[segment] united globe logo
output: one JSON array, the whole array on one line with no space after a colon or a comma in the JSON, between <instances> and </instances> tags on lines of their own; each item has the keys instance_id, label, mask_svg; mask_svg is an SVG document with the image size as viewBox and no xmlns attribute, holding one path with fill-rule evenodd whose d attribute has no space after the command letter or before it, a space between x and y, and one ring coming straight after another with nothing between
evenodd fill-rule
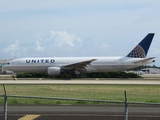
<instances>
[{"instance_id":1,"label":"united globe logo","mask_svg":"<svg viewBox=\"0 0 160 120\"><path fill-rule=\"evenodd\" d=\"M139 45L137 45L128 55L128 57L141 58L145 58L146 57L144 49Z\"/></svg>"}]
</instances>

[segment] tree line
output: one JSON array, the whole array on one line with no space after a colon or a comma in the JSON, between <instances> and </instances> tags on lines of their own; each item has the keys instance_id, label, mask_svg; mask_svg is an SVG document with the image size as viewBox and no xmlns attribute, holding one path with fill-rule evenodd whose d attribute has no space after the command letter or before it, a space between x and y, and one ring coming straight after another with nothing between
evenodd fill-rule
<instances>
[{"instance_id":1,"label":"tree line","mask_svg":"<svg viewBox=\"0 0 160 120\"><path fill-rule=\"evenodd\" d=\"M142 77L137 74L133 73L127 73L123 71L118 71L116 72L103 72L91 73L87 73L83 74L83 78L140 78ZM19 78L75 78L78 77L74 74L76 73L69 73L59 76L50 76L46 73L25 73L21 72L19 73L18 73L16 77ZM156 68L160 69L160 67L153 65L144 65L146 66L137 67L129 70L133 70L136 71L140 70L144 68Z\"/></svg>"},{"instance_id":2,"label":"tree line","mask_svg":"<svg viewBox=\"0 0 160 120\"><path fill-rule=\"evenodd\" d=\"M118 71L116 72L103 72L87 73L83 74L83 76L81 77L86 78L140 78L142 77L137 74L133 73L127 73L123 71ZM18 73L16 77L19 78L75 78L78 77L74 74L76 73L70 73L59 76L50 76L46 73L25 73L21 72L19 73Z\"/></svg>"}]
</instances>

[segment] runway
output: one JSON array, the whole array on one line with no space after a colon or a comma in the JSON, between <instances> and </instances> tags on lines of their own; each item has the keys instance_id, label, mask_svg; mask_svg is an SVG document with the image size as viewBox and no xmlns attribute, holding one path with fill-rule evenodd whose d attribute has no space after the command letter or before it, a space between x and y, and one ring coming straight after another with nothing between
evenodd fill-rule
<instances>
[{"instance_id":1,"label":"runway","mask_svg":"<svg viewBox=\"0 0 160 120\"><path fill-rule=\"evenodd\" d=\"M0 84L83 84L81 85L88 84L100 84L109 85L113 84L118 85L160 85L160 80L149 80L135 79L129 80L125 79L121 79L117 80L119 79L114 80L116 79L112 79L108 80L110 79L105 80L93 79L95 80L91 79L92 80L79 79L75 80L77 79L71 80L46 80L48 79L42 80L38 80L32 79L34 80L30 79L26 80L25 78L25 80L21 79L20 80L18 79L16 80L0 80Z\"/></svg>"}]
</instances>

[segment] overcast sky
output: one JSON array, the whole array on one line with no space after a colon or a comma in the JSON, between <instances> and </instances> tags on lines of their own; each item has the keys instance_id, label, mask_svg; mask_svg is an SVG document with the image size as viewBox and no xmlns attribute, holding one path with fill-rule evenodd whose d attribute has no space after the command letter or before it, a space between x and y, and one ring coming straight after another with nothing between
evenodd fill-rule
<instances>
[{"instance_id":1,"label":"overcast sky","mask_svg":"<svg viewBox=\"0 0 160 120\"><path fill-rule=\"evenodd\" d=\"M152 44L148 53L147 57L157 57L155 65L160 66L160 1L158 0L97 0L93 1L93 0L47 0L0 0L0 49L1 47L0 55L0 59L9 59L25 57L46 57L73 56L125 56L150 32L155 34Z\"/></svg>"}]
</instances>

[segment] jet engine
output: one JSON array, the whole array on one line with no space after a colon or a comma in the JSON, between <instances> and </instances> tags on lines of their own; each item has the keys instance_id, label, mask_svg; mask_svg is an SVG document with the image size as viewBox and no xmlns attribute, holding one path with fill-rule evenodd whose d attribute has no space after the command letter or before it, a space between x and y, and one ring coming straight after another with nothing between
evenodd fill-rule
<instances>
[{"instance_id":1,"label":"jet engine","mask_svg":"<svg viewBox=\"0 0 160 120\"><path fill-rule=\"evenodd\" d=\"M96 69L92 67L89 66L85 67L86 71L89 72L97 72L97 69Z\"/></svg>"},{"instance_id":2,"label":"jet engine","mask_svg":"<svg viewBox=\"0 0 160 120\"><path fill-rule=\"evenodd\" d=\"M59 67L49 67L48 70L48 75L53 76L62 74L61 73L61 68Z\"/></svg>"}]
</instances>

